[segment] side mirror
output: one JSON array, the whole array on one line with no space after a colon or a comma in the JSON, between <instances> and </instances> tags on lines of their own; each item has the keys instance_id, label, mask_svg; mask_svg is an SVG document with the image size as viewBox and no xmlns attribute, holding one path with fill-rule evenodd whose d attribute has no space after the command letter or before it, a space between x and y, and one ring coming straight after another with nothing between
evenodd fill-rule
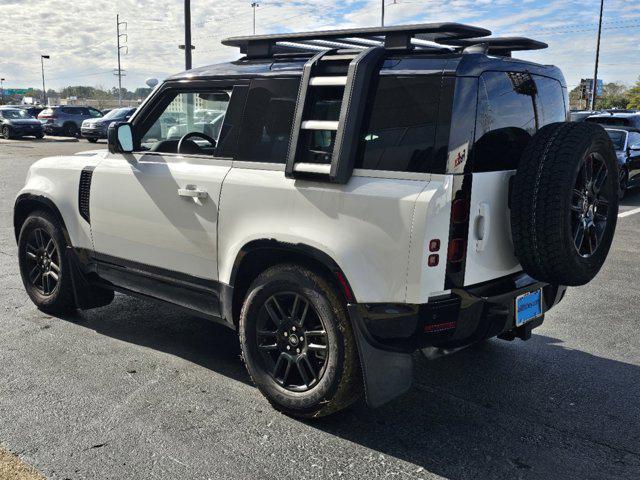
<instances>
[{"instance_id":1,"label":"side mirror","mask_svg":"<svg viewBox=\"0 0 640 480\"><path fill-rule=\"evenodd\" d=\"M108 148L110 153L129 153L133 152L134 145L133 138L133 131L131 125L125 122L112 122L108 128Z\"/></svg>"},{"instance_id":2,"label":"side mirror","mask_svg":"<svg viewBox=\"0 0 640 480\"><path fill-rule=\"evenodd\" d=\"M632 144L629 148L630 151L640 151L640 143L635 143L637 144Z\"/></svg>"}]
</instances>

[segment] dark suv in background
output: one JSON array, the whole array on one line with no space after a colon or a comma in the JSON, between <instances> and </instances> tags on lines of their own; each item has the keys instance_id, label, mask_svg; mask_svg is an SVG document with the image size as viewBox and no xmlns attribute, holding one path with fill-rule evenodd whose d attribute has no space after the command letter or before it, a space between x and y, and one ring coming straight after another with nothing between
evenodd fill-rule
<instances>
[{"instance_id":1,"label":"dark suv in background","mask_svg":"<svg viewBox=\"0 0 640 480\"><path fill-rule=\"evenodd\" d=\"M82 137L86 138L89 142L94 143L99 139L107 139L107 129L112 122L119 121L128 121L135 111L137 109L133 107L125 107L111 110L106 114L103 117L84 120L81 127L81 131Z\"/></svg>"},{"instance_id":2,"label":"dark suv in background","mask_svg":"<svg viewBox=\"0 0 640 480\"><path fill-rule=\"evenodd\" d=\"M46 134L76 137L80 134L82 124L84 120L92 118L98 118L103 116L102 112L92 107L68 106L52 106L44 110L37 116L40 121Z\"/></svg>"}]
</instances>

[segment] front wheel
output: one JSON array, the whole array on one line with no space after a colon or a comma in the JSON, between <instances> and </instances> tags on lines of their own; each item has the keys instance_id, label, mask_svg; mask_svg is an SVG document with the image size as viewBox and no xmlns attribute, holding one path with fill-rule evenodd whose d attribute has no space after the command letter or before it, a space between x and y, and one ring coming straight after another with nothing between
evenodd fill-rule
<instances>
[{"instance_id":1,"label":"front wheel","mask_svg":"<svg viewBox=\"0 0 640 480\"><path fill-rule=\"evenodd\" d=\"M245 363L251 377L259 389L276 409L297 417L318 417L325 416L346 407L358 399L362 391L362 384L355 337L344 306L337 292L323 277L308 269L295 265L279 265L266 270L251 285L243 306L240 319L240 340Z\"/></svg>"},{"instance_id":2,"label":"front wheel","mask_svg":"<svg viewBox=\"0 0 640 480\"><path fill-rule=\"evenodd\" d=\"M44 211L32 213L26 220L21 229L18 242L19 250L19 262L21 277L27 293L35 305L41 310L47 313L56 314L68 312L75 309L75 304L69 266L64 254L66 243L61 225L54 216Z\"/></svg>"},{"instance_id":3,"label":"front wheel","mask_svg":"<svg viewBox=\"0 0 640 480\"><path fill-rule=\"evenodd\" d=\"M90 143L97 143L98 139L96 138L87 138L87 141Z\"/></svg>"},{"instance_id":4,"label":"front wheel","mask_svg":"<svg viewBox=\"0 0 640 480\"><path fill-rule=\"evenodd\" d=\"M5 139L11 139L11 131L10 127L5 125L2 129L2 137Z\"/></svg>"}]
</instances>

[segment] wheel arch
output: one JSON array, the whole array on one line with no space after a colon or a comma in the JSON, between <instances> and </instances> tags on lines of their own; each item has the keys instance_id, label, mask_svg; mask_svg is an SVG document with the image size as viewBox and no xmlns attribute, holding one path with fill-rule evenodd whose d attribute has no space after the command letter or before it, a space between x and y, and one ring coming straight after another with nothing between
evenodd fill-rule
<instances>
[{"instance_id":1,"label":"wheel arch","mask_svg":"<svg viewBox=\"0 0 640 480\"><path fill-rule=\"evenodd\" d=\"M346 303L355 303L356 300L348 280L340 267L330 255L314 247L300 243L291 243L283 242L273 239L260 239L249 242L242 247L236 256L231 272L229 283L233 288L233 296L229 306L232 310L227 313L227 318L233 318L233 322L237 325L242 304L251 283L260 273L272 266L283 263L294 263L305 266L323 275L340 292Z\"/></svg>"},{"instance_id":2,"label":"wheel arch","mask_svg":"<svg viewBox=\"0 0 640 480\"><path fill-rule=\"evenodd\" d=\"M14 233L17 242L19 237L20 231L24 222L31 213L38 210L45 210L53 214L60 223L62 227L66 239L70 244L68 232L62 214L55 204L50 198L40 195L26 193L19 196L16 200L14 206L13 218L14 224Z\"/></svg>"}]
</instances>

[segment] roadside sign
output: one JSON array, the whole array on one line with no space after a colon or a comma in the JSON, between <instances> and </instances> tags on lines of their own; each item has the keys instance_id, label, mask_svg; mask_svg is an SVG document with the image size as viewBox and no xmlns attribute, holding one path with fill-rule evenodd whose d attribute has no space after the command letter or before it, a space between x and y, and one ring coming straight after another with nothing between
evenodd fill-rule
<instances>
[{"instance_id":1,"label":"roadside sign","mask_svg":"<svg viewBox=\"0 0 640 480\"><path fill-rule=\"evenodd\" d=\"M24 95L31 89L3 89L3 93L6 95Z\"/></svg>"}]
</instances>

